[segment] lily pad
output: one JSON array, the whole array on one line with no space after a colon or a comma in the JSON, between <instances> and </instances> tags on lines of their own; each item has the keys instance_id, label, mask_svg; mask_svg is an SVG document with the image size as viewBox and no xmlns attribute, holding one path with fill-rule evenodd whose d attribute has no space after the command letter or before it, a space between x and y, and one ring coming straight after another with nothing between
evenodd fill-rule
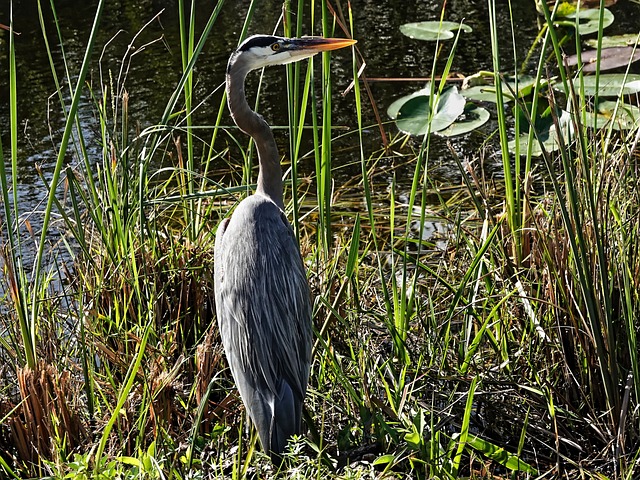
<instances>
[{"instance_id":1,"label":"lily pad","mask_svg":"<svg viewBox=\"0 0 640 480\"><path fill-rule=\"evenodd\" d=\"M549 114L537 121L535 127L538 133L537 138L534 134L532 141L532 156L536 157L542 155L543 149L548 152L556 151L560 148L559 137L555 124ZM565 145L573 135L573 127L571 121L571 117L568 112L563 111L557 121ZM518 139L511 140L508 145L509 151L515 152L516 146L516 141L519 142L519 152L522 156L526 155L528 144L528 132L520 135Z\"/></svg>"},{"instance_id":2,"label":"lily pad","mask_svg":"<svg viewBox=\"0 0 640 480\"><path fill-rule=\"evenodd\" d=\"M493 84L483 85L476 85L475 86L460 90L462 95L469 100L491 102L496 102L496 89ZM535 83L535 77L524 75L519 78L517 86L518 88L518 96L523 97L530 94ZM513 99L511 90L516 91L516 83L512 80L508 80L507 83L509 86L502 84L502 91L504 96L504 100L508 102Z\"/></svg>"},{"instance_id":3,"label":"lily pad","mask_svg":"<svg viewBox=\"0 0 640 480\"><path fill-rule=\"evenodd\" d=\"M423 22L408 23L400 26L401 33L413 39L432 41L452 39L455 35L454 30L460 30L466 33L472 32L472 28L468 25L456 22L442 21L427 21Z\"/></svg>"},{"instance_id":4,"label":"lily pad","mask_svg":"<svg viewBox=\"0 0 640 480\"><path fill-rule=\"evenodd\" d=\"M463 114L447 128L436 133L445 137L452 137L468 133L484 125L490 119L490 114L487 110L472 103L467 103L464 108Z\"/></svg>"},{"instance_id":5,"label":"lily pad","mask_svg":"<svg viewBox=\"0 0 640 480\"><path fill-rule=\"evenodd\" d=\"M638 41L638 34L626 34L620 35L606 36L602 38L602 48L621 47L627 46L631 46L635 45ZM598 41L597 38L589 39L584 42L588 45L593 48L597 48Z\"/></svg>"},{"instance_id":6,"label":"lily pad","mask_svg":"<svg viewBox=\"0 0 640 480\"><path fill-rule=\"evenodd\" d=\"M579 12L568 15L564 18L576 21L575 20L577 19L579 23L579 35L586 35L598 32L599 26L600 9L592 9L580 10ZM603 29L606 28L612 24L614 20L614 15L605 7L603 15Z\"/></svg>"},{"instance_id":7,"label":"lily pad","mask_svg":"<svg viewBox=\"0 0 640 480\"><path fill-rule=\"evenodd\" d=\"M640 50L630 46L624 47L614 47L601 49L600 67L600 71L610 70L616 68L621 67L640 60ZM584 73L595 72L597 68L597 50L588 50L581 53L582 69ZM578 61L578 54L569 56L566 60L568 65L573 66L577 65Z\"/></svg>"},{"instance_id":8,"label":"lily pad","mask_svg":"<svg viewBox=\"0 0 640 480\"><path fill-rule=\"evenodd\" d=\"M430 97L426 95L415 96L404 103L399 109L396 121L397 126L402 132L414 135L424 135L428 132L434 133L445 129L451 125L463 112L466 101L463 96L458 93L458 89L454 86L443 91L432 103L434 107L434 112L430 111Z\"/></svg>"},{"instance_id":9,"label":"lily pad","mask_svg":"<svg viewBox=\"0 0 640 480\"><path fill-rule=\"evenodd\" d=\"M387 109L388 116L392 119L396 119L397 116L400 109L404 103L413 98L420 96L430 96L430 87L428 84L426 87L410 94L402 97L398 99L391 103Z\"/></svg>"},{"instance_id":10,"label":"lily pad","mask_svg":"<svg viewBox=\"0 0 640 480\"><path fill-rule=\"evenodd\" d=\"M587 113L587 126L594 126L594 114L596 120L595 124L598 129L607 127L612 123L613 130L629 130L640 126L640 108L632 105L618 104L618 102L607 100L601 100L598 104L597 113L591 112ZM618 106L617 112L616 105Z\"/></svg>"},{"instance_id":11,"label":"lily pad","mask_svg":"<svg viewBox=\"0 0 640 480\"><path fill-rule=\"evenodd\" d=\"M596 79L599 78L597 94L602 97L617 97L621 95L630 95L640 92L640 74L630 74L626 76L623 74L601 74L598 76L587 76L583 77L584 90L586 96L595 96L596 92ZM576 77L573 81L575 90L580 89L580 79Z\"/></svg>"},{"instance_id":12,"label":"lily pad","mask_svg":"<svg viewBox=\"0 0 640 480\"><path fill-rule=\"evenodd\" d=\"M493 85L478 85L466 89L462 89L460 93L467 99L470 100L482 102L496 102L496 87ZM509 90L503 84L502 91L504 96L504 101L508 102L512 100Z\"/></svg>"}]
</instances>

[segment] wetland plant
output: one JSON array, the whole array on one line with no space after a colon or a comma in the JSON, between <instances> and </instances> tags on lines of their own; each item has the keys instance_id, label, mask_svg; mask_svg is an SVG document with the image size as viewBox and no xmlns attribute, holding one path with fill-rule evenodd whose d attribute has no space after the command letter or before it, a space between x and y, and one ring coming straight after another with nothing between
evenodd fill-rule
<instances>
[{"instance_id":1,"label":"wetland plant","mask_svg":"<svg viewBox=\"0 0 640 480\"><path fill-rule=\"evenodd\" d=\"M565 65L562 50L575 41L574 52L581 52L583 37L596 37L596 67L600 65L609 15L601 5L596 14L542 3L537 67L531 72L502 72L495 1L487 4L493 71L467 75L465 89L447 83L457 49L472 32L463 24L438 22L431 78L442 77L388 109L402 131L417 124L418 141L399 133L383 148L371 148L365 137L369 107L364 76L352 86L355 115L347 135L356 139L352 161L361 173L336 187L339 168L330 147L335 138L331 100L334 89L328 55L316 63L288 65L289 145L285 212L293 222L312 285L314 329L313 361L305 417L309 434L293 443L279 472L255 449L256 435L245 431L241 406L224 360L214 319L213 228L253 186L255 153L251 143L225 124L223 97L214 125L199 125L200 94L195 68L223 9L236 8L220 0L203 20L195 4L178 1L180 75L161 117L145 128L137 126L127 104L136 86L107 68L87 83L93 53L105 47L96 40L106 2L99 2L80 66L70 60L54 2L38 4L42 31L64 123L54 166L40 175L46 200L41 212L20 211L20 125L17 106L15 31L0 31L8 39L9 143L0 147L0 186L2 190L2 257L0 469L7 478L321 478L633 478L638 476L640 375L638 354L640 243L637 110L630 97L638 82L629 69L613 80L597 68L593 76ZM346 2L285 2L284 36L311 34L316 23L325 37L343 27L353 39L367 36ZM490 178L482 161L484 150L450 154L460 173L460 184L446 186L431 174L435 135L473 135L479 127L489 134L484 146L498 152L500 175ZM90 155L80 117L81 99L90 99L99 127L99 158ZM252 30L259 2L250 2L238 43ZM129 48L114 72L144 57ZM306 125L310 125L310 167L304 171ZM362 57L353 57L353 79L362 73ZM445 40L452 47L441 63L438 56Z\"/></svg>"}]
</instances>

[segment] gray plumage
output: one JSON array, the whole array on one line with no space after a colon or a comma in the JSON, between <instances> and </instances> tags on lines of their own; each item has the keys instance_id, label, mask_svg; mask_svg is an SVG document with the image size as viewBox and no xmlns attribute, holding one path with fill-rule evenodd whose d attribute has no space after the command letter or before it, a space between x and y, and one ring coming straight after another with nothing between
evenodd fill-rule
<instances>
[{"instance_id":1,"label":"gray plumage","mask_svg":"<svg viewBox=\"0 0 640 480\"><path fill-rule=\"evenodd\" d=\"M261 194L254 194L239 204L230 220L222 223L218 230L215 247L216 307L220 331L229 365L248 413L256 427L264 450L272 454L283 453L289 436L300 433L302 406L308 382L311 355L311 315L310 294L302 262L291 227L279 207L269 198Z\"/></svg>"},{"instance_id":2,"label":"gray plumage","mask_svg":"<svg viewBox=\"0 0 640 480\"><path fill-rule=\"evenodd\" d=\"M220 332L229 365L246 409L258 432L263 449L275 460L284 451L289 437L300 433L303 404L309 377L312 341L310 293L300 252L292 229L283 212L282 173L278 151L271 129L261 116L251 110L244 94L244 81L249 71L269 65L288 63L310 57L319 52L353 44L352 40L325 39L312 37L296 39L259 35L248 39L230 56L226 78L226 89L230 112L239 128L254 139L258 151L259 171L256 193L241 202L231 217L220 224L216 235L215 252L216 309Z\"/></svg>"}]
</instances>

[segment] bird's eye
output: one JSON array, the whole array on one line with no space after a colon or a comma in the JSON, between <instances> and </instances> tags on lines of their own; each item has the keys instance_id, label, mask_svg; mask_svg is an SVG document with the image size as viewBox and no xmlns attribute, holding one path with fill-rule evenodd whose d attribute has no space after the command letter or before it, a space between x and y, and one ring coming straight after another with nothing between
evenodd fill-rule
<instances>
[{"instance_id":1,"label":"bird's eye","mask_svg":"<svg viewBox=\"0 0 640 480\"><path fill-rule=\"evenodd\" d=\"M271 46L272 51L278 51L280 48L281 47L279 43L273 43Z\"/></svg>"}]
</instances>

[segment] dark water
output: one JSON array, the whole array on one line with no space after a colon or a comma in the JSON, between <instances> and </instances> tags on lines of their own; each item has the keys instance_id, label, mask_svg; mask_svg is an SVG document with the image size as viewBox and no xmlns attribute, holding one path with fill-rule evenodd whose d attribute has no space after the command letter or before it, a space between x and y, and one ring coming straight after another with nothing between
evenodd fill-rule
<instances>
[{"instance_id":1,"label":"dark water","mask_svg":"<svg viewBox=\"0 0 640 480\"><path fill-rule=\"evenodd\" d=\"M181 67L177 2L169 0L134 0L106 2L89 82L98 96L101 83L115 83L121 76L121 62L131 42L138 53L132 57L125 84L130 97L130 123L147 126L159 121L167 101L180 77ZM51 173L63 127L60 109L39 22L36 1L13 1L14 28L20 35L16 37L18 98L20 187L21 211L30 211L37 208L47 192L33 167L38 163L47 179ZM441 3L432 1L380 0L353 0L356 39L366 60L368 76L402 78L430 76L435 44L408 39L397 28L408 21L438 19ZM196 103L205 100L195 115L195 125L214 124L222 92L221 86L228 55L237 43L249 2L227 1L195 69ZM473 27L473 33L462 37L453 64L453 71L466 75L492 68L487 5L486 0L454 0L447 3L446 20L463 21ZM513 5L516 47L512 49L508 5L503 1L497 6L502 44L502 64L505 72L521 65L538 31L539 17L531 0L516 0ZM93 20L96 2L60 0L55 3L71 75L78 73ZM334 125L356 125L353 95L337 95L350 83L351 59L348 52L338 52L333 57L334 83ZM285 124L287 120L283 69L275 67L267 70L262 93L261 110L272 124ZM8 34L0 29L0 130L5 157L9 159L8 88ZM375 82L370 86L383 120L387 120L386 107L394 99L421 87L423 83ZM640 28L640 5L624 0L611 8L617 21L607 30L607 34L637 32ZM249 33L271 33L277 24L282 4L278 1L259 2ZM89 98L85 96L80 113L90 155L100 156L98 123ZM64 73L50 2L42 2L48 39L54 50L57 74L62 78ZM483 131L452 140L454 147L462 157L473 154L490 129L490 125ZM432 163L442 165L443 177L455 169L444 141L435 138L432 147ZM197 1L197 18L200 32L214 7L213 1ZM374 151L382 145L376 128L371 128L366 139L367 147ZM0 23L9 24L9 6L5 2L0 7ZM350 152L348 141L337 142L335 152ZM376 118L365 104L365 124L373 124ZM390 135L396 134L395 127L390 123L385 128ZM256 77L249 80L249 91L255 91ZM309 27L308 34L318 34L321 29ZM62 94L69 104L69 93L66 87ZM339 3L346 13L346 1L334 0ZM134 39L147 22L152 22ZM68 161L75 161L71 152ZM340 157L333 161L339 166Z\"/></svg>"}]
</instances>

